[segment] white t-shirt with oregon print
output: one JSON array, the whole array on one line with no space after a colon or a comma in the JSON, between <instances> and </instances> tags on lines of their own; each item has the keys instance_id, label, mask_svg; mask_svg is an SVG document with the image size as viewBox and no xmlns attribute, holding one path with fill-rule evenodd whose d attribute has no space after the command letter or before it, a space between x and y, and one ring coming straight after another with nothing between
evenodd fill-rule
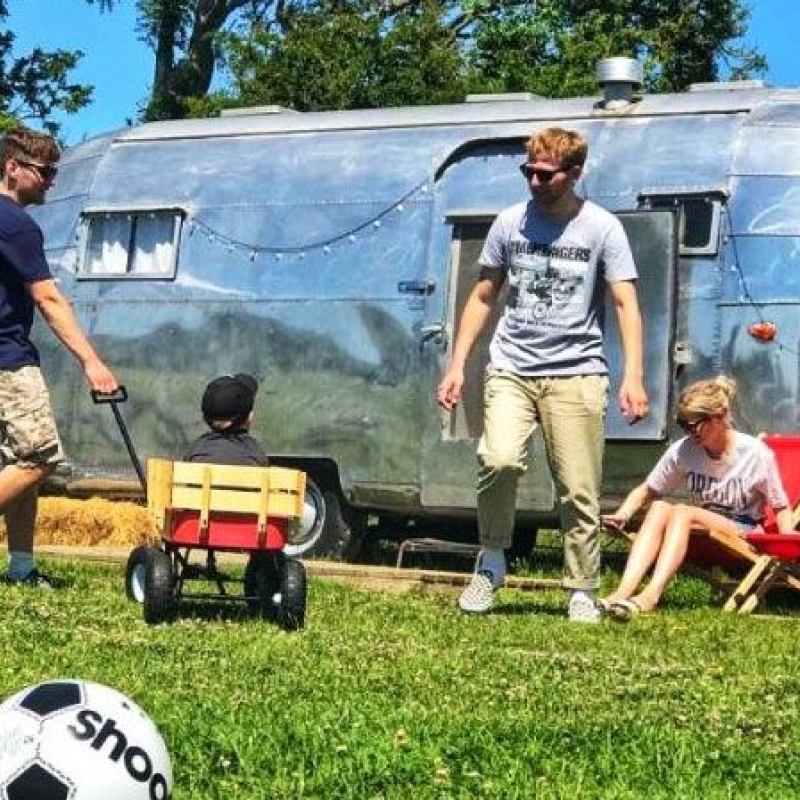
<instances>
[{"instance_id":1,"label":"white t-shirt with oregon print","mask_svg":"<svg viewBox=\"0 0 800 800\"><path fill-rule=\"evenodd\" d=\"M766 503L774 509L786 508L788 500L780 478L774 454L761 440L740 432L734 432L734 445L731 451L718 460L711 459L703 447L690 437L682 438L670 446L646 479L647 486L659 494L665 494L683 485L698 505L731 518L746 517L756 522L764 520Z\"/></svg>"},{"instance_id":2,"label":"white t-shirt with oregon print","mask_svg":"<svg viewBox=\"0 0 800 800\"><path fill-rule=\"evenodd\" d=\"M557 221L537 211L535 200L507 208L499 214L488 233L479 261L480 268L504 270L509 286L508 299L490 346L490 359L493 367L525 376L563 376L608 373L602 347L602 332L606 283L637 279L637 272L626 235L618 218L590 201L584 201L578 214L568 222Z\"/></svg>"}]
</instances>

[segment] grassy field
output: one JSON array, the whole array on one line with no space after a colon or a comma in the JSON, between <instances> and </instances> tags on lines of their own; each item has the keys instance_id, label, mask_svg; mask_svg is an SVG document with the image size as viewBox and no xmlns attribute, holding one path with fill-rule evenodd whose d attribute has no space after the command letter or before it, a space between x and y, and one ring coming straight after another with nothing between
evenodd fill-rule
<instances>
[{"instance_id":1,"label":"grassy field","mask_svg":"<svg viewBox=\"0 0 800 800\"><path fill-rule=\"evenodd\" d=\"M588 798L794 798L800 778L800 611L787 609L758 618L728 616L712 606L705 586L684 578L669 595L664 613L622 625L577 626L564 620L562 592L501 593L496 613L471 619L456 611L453 594L380 594L314 580L310 587L308 627L301 633L288 634L233 607L186 607L176 624L151 629L142 622L139 608L125 600L119 567L58 562L56 570L71 577L71 588L54 594L0 586L5 621L0 631L0 693L4 696L27 684L58 677L78 677L112 685L132 697L157 721L172 754L176 783L174 800L287 800L294 798L373 800Z\"/></svg>"}]
</instances>

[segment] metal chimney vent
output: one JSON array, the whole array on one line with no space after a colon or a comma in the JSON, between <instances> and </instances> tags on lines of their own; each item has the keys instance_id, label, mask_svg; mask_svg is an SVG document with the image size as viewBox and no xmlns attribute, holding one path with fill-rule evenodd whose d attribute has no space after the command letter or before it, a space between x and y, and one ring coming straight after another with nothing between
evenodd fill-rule
<instances>
[{"instance_id":1,"label":"metal chimney vent","mask_svg":"<svg viewBox=\"0 0 800 800\"><path fill-rule=\"evenodd\" d=\"M601 104L603 108L611 110L626 106L634 102L634 94L643 84L643 67L636 59L624 57L611 57L599 62L596 69L596 79L604 94L604 98Z\"/></svg>"}]
</instances>

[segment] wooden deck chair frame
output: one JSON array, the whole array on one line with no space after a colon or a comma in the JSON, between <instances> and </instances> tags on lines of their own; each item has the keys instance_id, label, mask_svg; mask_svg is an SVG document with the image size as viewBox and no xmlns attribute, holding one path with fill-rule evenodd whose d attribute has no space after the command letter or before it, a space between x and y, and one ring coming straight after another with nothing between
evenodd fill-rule
<instances>
[{"instance_id":1,"label":"wooden deck chair frame","mask_svg":"<svg viewBox=\"0 0 800 800\"><path fill-rule=\"evenodd\" d=\"M734 542L728 537L706 529L696 529L692 534L686 561L687 570L705 579L726 595L723 610L744 613L751 613L771 588L782 587L800 591L800 581L796 562L800 555L800 534L749 533Z\"/></svg>"}]
</instances>

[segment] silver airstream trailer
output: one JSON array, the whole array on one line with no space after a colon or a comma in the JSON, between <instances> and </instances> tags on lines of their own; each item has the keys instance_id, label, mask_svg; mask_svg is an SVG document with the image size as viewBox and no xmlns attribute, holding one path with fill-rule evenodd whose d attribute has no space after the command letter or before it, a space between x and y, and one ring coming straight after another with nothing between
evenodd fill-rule
<instances>
[{"instance_id":1,"label":"silver airstream trailer","mask_svg":"<svg viewBox=\"0 0 800 800\"><path fill-rule=\"evenodd\" d=\"M211 119L146 124L94 138L69 150L47 204L35 211L45 233L50 263L86 328L131 393L126 415L140 454L176 456L202 428L197 399L207 379L219 373L250 370L262 381L255 429L277 462L304 468L310 476L305 539L297 551L341 554L352 536L370 528L458 524L467 532L474 514L475 446L480 430L480 378L488 342L480 342L471 361L468 397L455 414L443 414L433 399L463 303L474 279L476 256L495 213L528 194L517 167L530 131L550 124L580 129L590 141L590 157L579 191L621 216L635 250L646 331L646 381L653 407L649 419L631 428L612 407L607 423L606 496L610 501L638 481L676 432L672 418L675 393L695 379L726 371L740 382L739 424L747 431L798 429L800 326L800 90L771 89L756 82L698 85L679 95L637 95L640 73L634 61L612 58L597 70L603 89L596 97L555 100L520 95L473 98L461 105L322 113L257 108ZM43 356L74 478L130 479L132 471L112 420L93 406L77 369L42 336ZM529 530L556 521L554 489L536 441L536 463L521 485L519 522ZM621 364L616 332L608 332L607 355L614 379ZM557 286L542 302L561 302Z\"/></svg>"}]
</instances>

